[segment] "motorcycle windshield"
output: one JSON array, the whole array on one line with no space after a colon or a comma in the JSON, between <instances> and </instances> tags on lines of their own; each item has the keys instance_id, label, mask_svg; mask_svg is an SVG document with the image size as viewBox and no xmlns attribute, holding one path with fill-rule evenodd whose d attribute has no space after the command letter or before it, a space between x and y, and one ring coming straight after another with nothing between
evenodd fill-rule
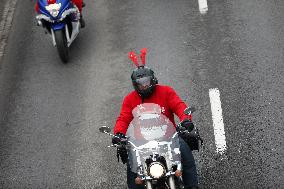
<instances>
[{"instance_id":1,"label":"motorcycle windshield","mask_svg":"<svg viewBox=\"0 0 284 189\"><path fill-rule=\"evenodd\" d=\"M40 13L45 15L49 17L53 20L57 20L61 16L62 12L63 12L68 9L71 8L73 8L73 5L70 0L57 0L55 4L53 4L49 5L47 1L48 0L38 0L39 10ZM51 11L50 13L47 9L48 6L55 6L53 5L57 5L59 6L58 13L56 16L51 15Z\"/></svg>"},{"instance_id":2,"label":"motorcycle windshield","mask_svg":"<svg viewBox=\"0 0 284 189\"><path fill-rule=\"evenodd\" d=\"M145 167L144 164L146 160L151 157L156 157L156 153L157 155L162 156L168 160L170 164L169 167L178 162L180 162L180 156L178 135L176 134L176 130L173 124L166 116L161 113L161 108L159 105L151 103L145 103L136 107L132 112L134 118L131 122L127 132L128 140L131 144L128 149L129 155L129 161L132 172L137 172L139 167L141 166Z\"/></svg>"}]
</instances>

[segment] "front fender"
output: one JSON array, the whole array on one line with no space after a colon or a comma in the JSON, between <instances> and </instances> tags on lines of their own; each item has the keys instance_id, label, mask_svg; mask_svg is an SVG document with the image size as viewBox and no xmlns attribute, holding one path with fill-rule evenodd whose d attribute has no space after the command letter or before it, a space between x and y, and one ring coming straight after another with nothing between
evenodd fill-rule
<instances>
[{"instance_id":1,"label":"front fender","mask_svg":"<svg viewBox=\"0 0 284 189\"><path fill-rule=\"evenodd\" d=\"M53 31L57 30L61 30L65 28L66 23L64 22L59 22L57 23L51 23L51 26L52 30L55 30Z\"/></svg>"}]
</instances>

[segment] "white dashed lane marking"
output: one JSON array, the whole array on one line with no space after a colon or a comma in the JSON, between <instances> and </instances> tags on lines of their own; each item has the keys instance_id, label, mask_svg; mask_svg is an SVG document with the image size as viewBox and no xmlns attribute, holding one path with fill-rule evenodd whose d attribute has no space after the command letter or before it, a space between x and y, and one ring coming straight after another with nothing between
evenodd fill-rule
<instances>
[{"instance_id":1,"label":"white dashed lane marking","mask_svg":"<svg viewBox=\"0 0 284 189\"><path fill-rule=\"evenodd\" d=\"M216 148L217 153L224 154L227 148L226 143L225 133L224 128L223 118L221 105L220 94L219 90L216 88L212 88L214 89L209 89L209 94L211 106L212 116L214 131L215 140Z\"/></svg>"},{"instance_id":2,"label":"white dashed lane marking","mask_svg":"<svg viewBox=\"0 0 284 189\"><path fill-rule=\"evenodd\" d=\"M208 10L207 0L198 0L199 8L200 13L202 14L206 14Z\"/></svg>"}]
</instances>

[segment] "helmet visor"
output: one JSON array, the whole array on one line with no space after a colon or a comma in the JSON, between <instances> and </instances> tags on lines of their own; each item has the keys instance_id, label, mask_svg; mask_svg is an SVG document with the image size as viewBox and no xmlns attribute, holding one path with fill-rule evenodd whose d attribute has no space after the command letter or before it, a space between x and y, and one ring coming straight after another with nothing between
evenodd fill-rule
<instances>
[{"instance_id":1,"label":"helmet visor","mask_svg":"<svg viewBox=\"0 0 284 189\"><path fill-rule=\"evenodd\" d=\"M151 77L144 77L136 79L136 81L138 89L142 91L148 89L151 85Z\"/></svg>"}]
</instances>

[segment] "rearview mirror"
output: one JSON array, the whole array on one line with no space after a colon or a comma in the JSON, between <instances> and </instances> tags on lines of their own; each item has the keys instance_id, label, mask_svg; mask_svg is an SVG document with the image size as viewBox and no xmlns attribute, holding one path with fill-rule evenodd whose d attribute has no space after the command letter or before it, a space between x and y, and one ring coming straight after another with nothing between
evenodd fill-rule
<instances>
[{"instance_id":1,"label":"rearview mirror","mask_svg":"<svg viewBox=\"0 0 284 189\"><path fill-rule=\"evenodd\" d=\"M184 114L188 115L196 111L195 107L188 107L184 110Z\"/></svg>"},{"instance_id":2,"label":"rearview mirror","mask_svg":"<svg viewBox=\"0 0 284 189\"><path fill-rule=\"evenodd\" d=\"M103 133L110 133L111 129L110 128L106 126L103 126L99 128L99 131Z\"/></svg>"}]
</instances>

